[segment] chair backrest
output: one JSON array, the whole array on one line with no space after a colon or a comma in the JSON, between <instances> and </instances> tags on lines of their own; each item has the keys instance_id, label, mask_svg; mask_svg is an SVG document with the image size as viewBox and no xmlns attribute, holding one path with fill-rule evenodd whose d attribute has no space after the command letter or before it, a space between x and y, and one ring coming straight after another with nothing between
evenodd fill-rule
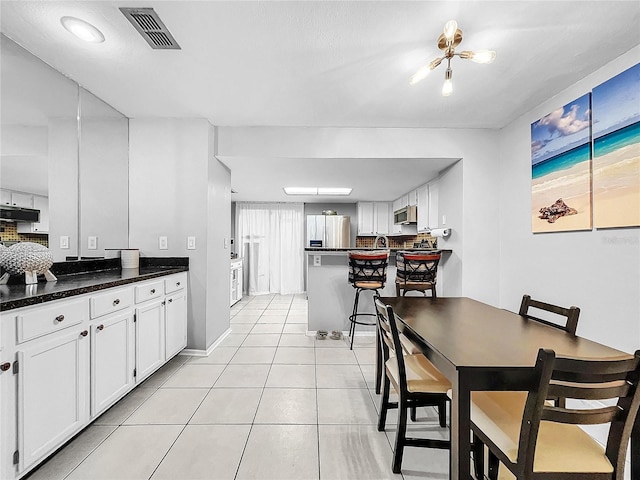
<instances>
[{"instance_id":1,"label":"chair backrest","mask_svg":"<svg viewBox=\"0 0 640 480\"><path fill-rule=\"evenodd\" d=\"M383 286L386 281L386 276L389 254L387 251L348 251L349 267L348 279L349 283L362 282L381 282Z\"/></svg>"},{"instance_id":2,"label":"chair backrest","mask_svg":"<svg viewBox=\"0 0 640 480\"><path fill-rule=\"evenodd\" d=\"M396 253L396 263L397 271L396 275L397 281L404 283L408 282L427 283L436 283L437 269L441 257L440 253L420 253L404 251L400 251Z\"/></svg>"},{"instance_id":3,"label":"chair backrest","mask_svg":"<svg viewBox=\"0 0 640 480\"><path fill-rule=\"evenodd\" d=\"M389 359L392 352L398 364L399 382L401 386L407 385L406 376L406 372L402 346L394 312L392 307L381 302L378 296L374 296L374 301L377 313L377 320L382 344L383 358L385 363Z\"/></svg>"},{"instance_id":4,"label":"chair backrest","mask_svg":"<svg viewBox=\"0 0 640 480\"><path fill-rule=\"evenodd\" d=\"M640 389L638 385L640 378L640 350L636 351L633 359L583 359L563 357L556 357L555 352L551 350L539 349L535 370L538 381L538 387L529 392L525 406L519 438L518 463L525 472L532 472L538 432L542 421L581 425L610 424L609 433L605 453L614 468L613 479L622 480L627 446L640 404ZM617 399L617 404L604 407L600 404L595 407L585 403L586 407L569 409L551 405L545 401L550 396L584 400L606 400Z\"/></svg>"},{"instance_id":5,"label":"chair backrest","mask_svg":"<svg viewBox=\"0 0 640 480\"><path fill-rule=\"evenodd\" d=\"M577 327L580 310L578 307L572 306L568 308L561 307L532 299L529 295L523 295L521 304L519 314L533 320L553 327L562 329L575 336ZM534 308L555 314L565 318L565 323L561 324L555 323L551 321L534 316L529 313L529 308Z\"/></svg>"}]
</instances>

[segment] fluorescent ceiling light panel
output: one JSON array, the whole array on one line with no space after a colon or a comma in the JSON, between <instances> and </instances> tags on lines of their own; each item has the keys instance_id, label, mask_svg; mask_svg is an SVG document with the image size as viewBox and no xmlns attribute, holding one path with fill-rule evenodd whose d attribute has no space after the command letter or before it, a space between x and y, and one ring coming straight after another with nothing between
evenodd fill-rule
<instances>
[{"instance_id":1,"label":"fluorescent ceiling light panel","mask_svg":"<svg viewBox=\"0 0 640 480\"><path fill-rule=\"evenodd\" d=\"M104 42L105 38L101 31L94 26L87 22L78 18L69 16L63 16L60 20L64 28L75 36L84 41L94 43L100 43Z\"/></svg>"},{"instance_id":2,"label":"fluorescent ceiling light panel","mask_svg":"<svg viewBox=\"0 0 640 480\"><path fill-rule=\"evenodd\" d=\"M317 195L318 191L317 187L284 187L284 190L287 195Z\"/></svg>"},{"instance_id":3,"label":"fluorescent ceiling light panel","mask_svg":"<svg viewBox=\"0 0 640 480\"><path fill-rule=\"evenodd\" d=\"M350 195L352 188L334 187L284 187L283 189L287 195L330 195L334 196L341 195Z\"/></svg>"},{"instance_id":4,"label":"fluorescent ceiling light panel","mask_svg":"<svg viewBox=\"0 0 640 480\"><path fill-rule=\"evenodd\" d=\"M350 195L352 188L332 187L319 187L318 190L318 195Z\"/></svg>"}]
</instances>

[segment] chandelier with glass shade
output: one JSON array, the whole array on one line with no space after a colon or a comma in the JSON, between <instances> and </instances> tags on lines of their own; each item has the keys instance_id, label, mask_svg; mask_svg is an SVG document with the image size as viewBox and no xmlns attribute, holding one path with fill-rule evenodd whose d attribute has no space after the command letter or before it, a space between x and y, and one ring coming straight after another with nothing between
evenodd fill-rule
<instances>
[{"instance_id":1,"label":"chandelier with glass shade","mask_svg":"<svg viewBox=\"0 0 640 480\"><path fill-rule=\"evenodd\" d=\"M424 79L429 73L440 65L446 59L447 66L445 73L445 80L442 89L442 95L447 96L451 95L453 88L451 63L451 59L455 56L465 59L471 60L477 63L486 64L491 63L495 60L496 52L492 50L483 50L471 51L467 50L456 53L455 48L459 46L463 38L463 34L455 20L450 20L445 25L442 33L438 38L437 43L438 47L444 52L444 55L435 59L429 64L419 69L411 78L410 82L412 85Z\"/></svg>"}]
</instances>

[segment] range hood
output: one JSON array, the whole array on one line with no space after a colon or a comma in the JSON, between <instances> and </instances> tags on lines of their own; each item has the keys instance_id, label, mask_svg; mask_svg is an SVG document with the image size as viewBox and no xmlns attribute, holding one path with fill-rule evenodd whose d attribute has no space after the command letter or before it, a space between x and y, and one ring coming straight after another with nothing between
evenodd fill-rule
<instances>
[{"instance_id":1,"label":"range hood","mask_svg":"<svg viewBox=\"0 0 640 480\"><path fill-rule=\"evenodd\" d=\"M0 205L0 220L19 222L27 222L32 223L39 222L40 216L40 211L35 209L26 208L4 205Z\"/></svg>"}]
</instances>

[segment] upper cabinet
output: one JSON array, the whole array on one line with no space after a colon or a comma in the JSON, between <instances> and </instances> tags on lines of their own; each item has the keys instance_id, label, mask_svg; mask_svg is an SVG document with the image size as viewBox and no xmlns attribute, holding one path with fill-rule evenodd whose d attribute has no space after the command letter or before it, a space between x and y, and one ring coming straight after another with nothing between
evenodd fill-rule
<instances>
[{"instance_id":1,"label":"upper cabinet","mask_svg":"<svg viewBox=\"0 0 640 480\"><path fill-rule=\"evenodd\" d=\"M417 232L422 233L428 231L429 227L429 187L427 183L417 189Z\"/></svg>"},{"instance_id":2,"label":"upper cabinet","mask_svg":"<svg viewBox=\"0 0 640 480\"><path fill-rule=\"evenodd\" d=\"M410 206L415 206L418 204L417 197L417 189L416 189L409 192L407 201L407 205Z\"/></svg>"},{"instance_id":3,"label":"upper cabinet","mask_svg":"<svg viewBox=\"0 0 640 480\"><path fill-rule=\"evenodd\" d=\"M391 232L389 228L390 224L392 203L387 202L358 202L358 235L364 236L383 235L387 235Z\"/></svg>"}]
</instances>

